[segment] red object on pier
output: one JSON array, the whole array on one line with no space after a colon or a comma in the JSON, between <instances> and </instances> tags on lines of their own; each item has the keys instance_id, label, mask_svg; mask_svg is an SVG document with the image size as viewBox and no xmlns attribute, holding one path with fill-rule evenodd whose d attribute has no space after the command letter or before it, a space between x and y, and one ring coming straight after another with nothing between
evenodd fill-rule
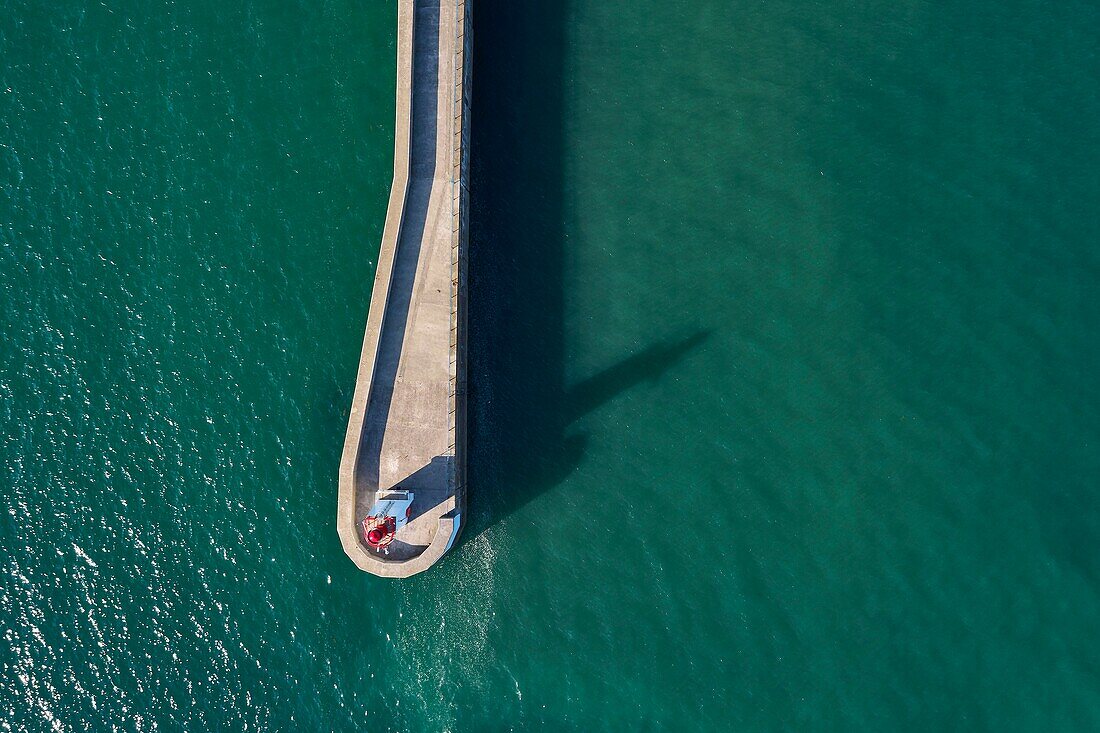
<instances>
[{"instance_id":1,"label":"red object on pier","mask_svg":"<svg viewBox=\"0 0 1100 733\"><path fill-rule=\"evenodd\" d=\"M372 516L365 517L362 523L363 535L366 542L371 548L380 549L388 545L394 538L396 531L396 518L391 516Z\"/></svg>"}]
</instances>

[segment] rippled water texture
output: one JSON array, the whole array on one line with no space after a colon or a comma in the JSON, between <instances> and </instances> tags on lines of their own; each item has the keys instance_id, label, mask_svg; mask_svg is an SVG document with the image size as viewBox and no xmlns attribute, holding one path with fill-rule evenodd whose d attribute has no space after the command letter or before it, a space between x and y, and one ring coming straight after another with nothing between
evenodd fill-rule
<instances>
[{"instance_id":1,"label":"rippled water texture","mask_svg":"<svg viewBox=\"0 0 1100 733\"><path fill-rule=\"evenodd\" d=\"M987 2L956 8L921 2L476 2L471 272L471 522L455 552L429 573L399 584L360 574L342 554L334 527L337 468L392 170L395 3L10 2L0 11L0 730L893 730L1080 731L1100 728L1100 340L1100 126L1100 13L1094 3Z\"/></svg>"}]
</instances>

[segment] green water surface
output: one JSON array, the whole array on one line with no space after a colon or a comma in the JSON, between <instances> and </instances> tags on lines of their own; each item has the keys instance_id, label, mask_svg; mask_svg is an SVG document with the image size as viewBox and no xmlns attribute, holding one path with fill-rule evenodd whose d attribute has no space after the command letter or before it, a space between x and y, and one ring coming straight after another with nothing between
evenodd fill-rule
<instances>
[{"instance_id":1,"label":"green water surface","mask_svg":"<svg viewBox=\"0 0 1100 733\"><path fill-rule=\"evenodd\" d=\"M342 553L335 530L336 477L392 170L396 2L96 2L0 1L0 723L0 731L325 730L1087 731L1100 728L1100 233L1100 9L1094 2L979 2L957 7L918 1L476 2L474 26L469 522L455 551L429 573L401 583L360 574Z\"/></svg>"}]
</instances>

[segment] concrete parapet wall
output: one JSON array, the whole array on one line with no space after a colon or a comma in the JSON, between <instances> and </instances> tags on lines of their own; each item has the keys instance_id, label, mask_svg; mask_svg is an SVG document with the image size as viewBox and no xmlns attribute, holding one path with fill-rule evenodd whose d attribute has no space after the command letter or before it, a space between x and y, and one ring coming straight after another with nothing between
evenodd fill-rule
<instances>
[{"instance_id":1,"label":"concrete parapet wall","mask_svg":"<svg viewBox=\"0 0 1100 733\"><path fill-rule=\"evenodd\" d=\"M456 462L456 496L460 506L465 507L466 484L467 432L466 374L467 320L467 259L469 228L469 181L470 111L472 63L468 63L472 47L472 25L470 21L470 4L465 0L456 0L456 26L455 95L456 105L452 176L453 202L452 280L453 284L451 356L455 369L455 376L451 392L452 433Z\"/></svg>"}]
</instances>

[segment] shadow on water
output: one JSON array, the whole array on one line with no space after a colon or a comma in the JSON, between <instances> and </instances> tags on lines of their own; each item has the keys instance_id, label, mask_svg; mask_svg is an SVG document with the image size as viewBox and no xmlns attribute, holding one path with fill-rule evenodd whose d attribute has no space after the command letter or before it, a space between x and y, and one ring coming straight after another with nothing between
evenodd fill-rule
<instances>
[{"instance_id":1,"label":"shadow on water","mask_svg":"<svg viewBox=\"0 0 1100 733\"><path fill-rule=\"evenodd\" d=\"M625 359L568 389L565 394L563 409L566 423L572 422L605 403L638 383L656 380L691 351L704 342L711 334L711 330L701 330L683 338L657 343Z\"/></svg>"},{"instance_id":2,"label":"shadow on water","mask_svg":"<svg viewBox=\"0 0 1100 733\"><path fill-rule=\"evenodd\" d=\"M706 331L648 347L569 389L565 384L564 295L565 218L563 164L564 19L569 3L519 3L502 0L479 0L474 10L471 225L469 260L469 356L470 448L468 468L471 537L560 483L582 460L588 439L570 424L635 385L659 377L708 337Z\"/></svg>"}]
</instances>

